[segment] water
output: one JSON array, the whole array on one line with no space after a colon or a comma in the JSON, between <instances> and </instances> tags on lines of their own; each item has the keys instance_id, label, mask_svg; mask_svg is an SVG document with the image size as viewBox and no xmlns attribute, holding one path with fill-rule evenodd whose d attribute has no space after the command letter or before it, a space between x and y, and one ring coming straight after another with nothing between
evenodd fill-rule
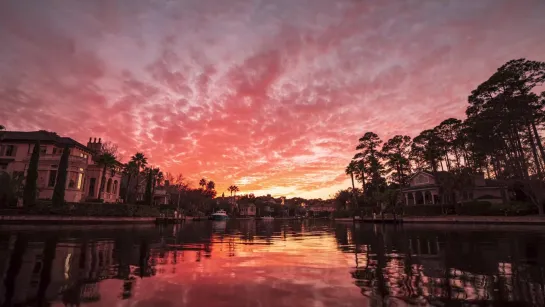
<instances>
[{"instance_id":1,"label":"water","mask_svg":"<svg viewBox=\"0 0 545 307\"><path fill-rule=\"evenodd\" d=\"M383 306L544 306L545 231L539 227L527 228L514 227L428 226L406 225L402 227L342 224L320 221L290 222L229 221L225 222L196 222L166 227L144 226L0 226L0 271L3 281L0 286L0 306L221 306Z\"/></svg>"}]
</instances>

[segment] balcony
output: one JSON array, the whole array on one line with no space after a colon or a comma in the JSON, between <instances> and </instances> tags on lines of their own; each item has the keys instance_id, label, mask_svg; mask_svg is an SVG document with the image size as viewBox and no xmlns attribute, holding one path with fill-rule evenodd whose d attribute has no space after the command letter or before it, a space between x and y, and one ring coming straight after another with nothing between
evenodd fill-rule
<instances>
[{"instance_id":1,"label":"balcony","mask_svg":"<svg viewBox=\"0 0 545 307\"><path fill-rule=\"evenodd\" d=\"M40 154L39 160L42 161L54 161L59 162L62 155L58 154ZM87 164L87 158L82 157L78 156L69 156L69 162L82 163ZM27 160L30 160L32 154L30 152L27 157Z\"/></svg>"}]
</instances>

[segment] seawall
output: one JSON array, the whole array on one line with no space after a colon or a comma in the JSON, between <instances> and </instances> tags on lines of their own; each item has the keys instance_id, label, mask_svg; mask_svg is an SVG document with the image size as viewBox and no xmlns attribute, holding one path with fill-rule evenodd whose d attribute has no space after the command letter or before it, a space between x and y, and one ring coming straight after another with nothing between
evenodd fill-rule
<instances>
[{"instance_id":1,"label":"seawall","mask_svg":"<svg viewBox=\"0 0 545 307\"><path fill-rule=\"evenodd\" d=\"M155 217L96 217L74 216L39 215L5 215L0 217L0 223L5 224L23 224L27 223L32 224L100 224L143 223L155 223L156 219Z\"/></svg>"}]
</instances>

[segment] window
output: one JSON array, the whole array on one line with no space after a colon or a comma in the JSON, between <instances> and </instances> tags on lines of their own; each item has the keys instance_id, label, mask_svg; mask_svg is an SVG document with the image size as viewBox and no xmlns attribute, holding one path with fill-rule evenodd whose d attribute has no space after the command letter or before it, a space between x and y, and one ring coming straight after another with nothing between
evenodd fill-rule
<instances>
[{"instance_id":1,"label":"window","mask_svg":"<svg viewBox=\"0 0 545 307\"><path fill-rule=\"evenodd\" d=\"M55 186L57 171L55 170L51 170L49 173L48 187L53 187Z\"/></svg>"},{"instance_id":2,"label":"window","mask_svg":"<svg viewBox=\"0 0 545 307\"><path fill-rule=\"evenodd\" d=\"M76 187L77 177L78 173L74 172L69 172L69 183L68 187L70 188L74 188Z\"/></svg>"},{"instance_id":3,"label":"window","mask_svg":"<svg viewBox=\"0 0 545 307\"><path fill-rule=\"evenodd\" d=\"M47 152L47 147L45 146L40 146L40 154L46 154Z\"/></svg>"},{"instance_id":4,"label":"window","mask_svg":"<svg viewBox=\"0 0 545 307\"><path fill-rule=\"evenodd\" d=\"M7 156L15 156L16 149L15 145L6 145L5 148L4 155Z\"/></svg>"},{"instance_id":5,"label":"window","mask_svg":"<svg viewBox=\"0 0 545 307\"><path fill-rule=\"evenodd\" d=\"M78 173L77 184L77 189L80 190L81 190L82 185L83 175L82 173Z\"/></svg>"},{"instance_id":6,"label":"window","mask_svg":"<svg viewBox=\"0 0 545 307\"><path fill-rule=\"evenodd\" d=\"M0 164L0 170L6 170L7 168L7 164Z\"/></svg>"}]
</instances>

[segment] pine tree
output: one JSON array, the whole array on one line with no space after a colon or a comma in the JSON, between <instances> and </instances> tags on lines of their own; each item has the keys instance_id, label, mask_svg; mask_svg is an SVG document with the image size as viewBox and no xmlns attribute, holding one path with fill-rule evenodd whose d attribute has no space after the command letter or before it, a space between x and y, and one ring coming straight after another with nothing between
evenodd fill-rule
<instances>
[{"instance_id":1,"label":"pine tree","mask_svg":"<svg viewBox=\"0 0 545 307\"><path fill-rule=\"evenodd\" d=\"M144 199L146 205L151 205L152 201L152 184L153 178L152 174L152 170L151 167L148 171L148 175Z\"/></svg>"},{"instance_id":2,"label":"pine tree","mask_svg":"<svg viewBox=\"0 0 545 307\"><path fill-rule=\"evenodd\" d=\"M68 167L70 150L67 145L64 149L59 163L58 172L54 189L52 200L54 206L61 206L64 204L65 192L67 176L67 171Z\"/></svg>"},{"instance_id":3,"label":"pine tree","mask_svg":"<svg viewBox=\"0 0 545 307\"><path fill-rule=\"evenodd\" d=\"M31 157L28 170L27 169L27 174L25 182L23 198L23 202L24 206L30 206L34 205L37 195L37 189L38 167L39 159L40 143L38 140L34 146L34 148Z\"/></svg>"}]
</instances>

